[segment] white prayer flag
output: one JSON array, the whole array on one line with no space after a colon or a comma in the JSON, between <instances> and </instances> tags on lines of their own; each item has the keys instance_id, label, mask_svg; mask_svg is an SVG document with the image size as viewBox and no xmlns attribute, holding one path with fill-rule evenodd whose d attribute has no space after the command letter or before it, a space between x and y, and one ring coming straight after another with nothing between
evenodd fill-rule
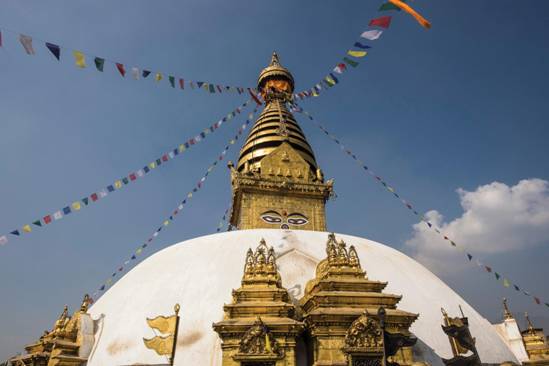
<instances>
[{"instance_id":1,"label":"white prayer flag","mask_svg":"<svg viewBox=\"0 0 549 366\"><path fill-rule=\"evenodd\" d=\"M26 35L20 34L19 39L20 43L21 43L25 50L28 55L34 55L35 53L32 43L32 37Z\"/></svg>"},{"instance_id":2,"label":"white prayer flag","mask_svg":"<svg viewBox=\"0 0 549 366\"><path fill-rule=\"evenodd\" d=\"M99 196L102 198L106 197L108 194L108 192L104 189L99 192Z\"/></svg>"},{"instance_id":3,"label":"white prayer flag","mask_svg":"<svg viewBox=\"0 0 549 366\"><path fill-rule=\"evenodd\" d=\"M173 150L172 152L168 152L170 153L168 154L171 159L173 159L175 155L174 156Z\"/></svg>"},{"instance_id":4,"label":"white prayer flag","mask_svg":"<svg viewBox=\"0 0 549 366\"><path fill-rule=\"evenodd\" d=\"M370 31L366 31L361 34L361 37L370 40L376 40L380 37L383 32L380 30L368 30Z\"/></svg>"},{"instance_id":5,"label":"white prayer flag","mask_svg":"<svg viewBox=\"0 0 549 366\"><path fill-rule=\"evenodd\" d=\"M61 211L58 211L53 214L53 218L56 220L58 220L62 219L63 215Z\"/></svg>"},{"instance_id":6,"label":"white prayer flag","mask_svg":"<svg viewBox=\"0 0 549 366\"><path fill-rule=\"evenodd\" d=\"M4 245L8 243L8 240L6 236L4 235L5 236L0 236L0 245Z\"/></svg>"},{"instance_id":7,"label":"white prayer flag","mask_svg":"<svg viewBox=\"0 0 549 366\"><path fill-rule=\"evenodd\" d=\"M144 171L141 169L137 171L137 176L142 177L144 176Z\"/></svg>"},{"instance_id":8,"label":"white prayer flag","mask_svg":"<svg viewBox=\"0 0 549 366\"><path fill-rule=\"evenodd\" d=\"M140 75L139 69L136 67L132 67L131 72L134 79L137 80L139 79Z\"/></svg>"}]
</instances>

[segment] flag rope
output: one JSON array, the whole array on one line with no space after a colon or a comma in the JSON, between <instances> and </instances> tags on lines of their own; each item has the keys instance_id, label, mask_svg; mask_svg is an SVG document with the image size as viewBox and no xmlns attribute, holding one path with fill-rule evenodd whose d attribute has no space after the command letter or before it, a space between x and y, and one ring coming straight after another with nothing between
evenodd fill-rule
<instances>
[{"instance_id":1,"label":"flag rope","mask_svg":"<svg viewBox=\"0 0 549 366\"><path fill-rule=\"evenodd\" d=\"M453 247L466 255L468 262L472 262L474 256L460 246L446 234L441 231L436 225L429 221L427 217L417 211L414 207L411 202L403 198L397 193L396 189L387 183L381 176L376 173L360 159L348 147L347 149L340 139L330 132L308 112L299 106L297 103L293 102L290 107L292 111L304 114L314 124L331 140L339 146L342 152L353 159L362 169L366 173L370 175L372 179L381 184L386 191L392 194L392 196L401 202L404 207L405 207L427 225L429 229L433 230ZM475 263L487 273L493 273L495 279L499 282L501 281L504 287L510 288L512 285L516 292L519 292L526 296L531 297L537 305L543 304L549 308L549 302L543 302L540 297L535 296L512 282L509 278L504 276L501 272L498 272L492 267L476 258Z\"/></svg>"},{"instance_id":2,"label":"flag rope","mask_svg":"<svg viewBox=\"0 0 549 366\"><path fill-rule=\"evenodd\" d=\"M242 94L249 90L254 90L253 88L245 87L237 87L218 84L210 82L192 80L183 78L172 73L167 73L159 71L154 71L150 68L144 68L93 55L93 54L65 46L60 45L4 27L0 27L0 47L5 47L5 38L2 38L2 31L6 32L18 37L19 42L28 55L35 55L36 51L33 42L35 40L41 42L57 61L61 61L62 52L72 55L76 66L83 69L88 67L87 61L91 64L95 64L95 69L99 72L103 72L105 68L105 63L111 64L114 70L124 79L128 73L135 80L150 78L158 82L164 79L168 80L171 87L175 89L184 90L187 83L187 89L203 89L211 94L228 92Z\"/></svg>"},{"instance_id":3,"label":"flag rope","mask_svg":"<svg viewBox=\"0 0 549 366\"><path fill-rule=\"evenodd\" d=\"M246 129L249 126L258 110L258 106L251 112L250 112L245 122L240 126L236 135L230 139L221 153L211 165L207 169L205 173L192 190L189 191L185 197L174 210L169 217L162 221L162 223L149 238L134 251L130 257L119 266L117 268L111 275L92 295L92 299L96 299L97 295L104 292L104 291L113 284L116 277L121 275L131 262L135 261L142 252L146 248L156 239L162 230L175 220L176 216L181 212L186 204L193 198L194 194L200 190L203 187L206 180L210 174L218 164L219 162L223 161L231 146L235 144Z\"/></svg>"},{"instance_id":4,"label":"flag rope","mask_svg":"<svg viewBox=\"0 0 549 366\"><path fill-rule=\"evenodd\" d=\"M228 218L229 211L231 210L232 206L229 206L224 212L224 213L216 228L216 232L220 232L223 228ZM230 231L230 222L229 224L229 228L228 226L227 231Z\"/></svg>"},{"instance_id":5,"label":"flag rope","mask_svg":"<svg viewBox=\"0 0 549 366\"><path fill-rule=\"evenodd\" d=\"M358 60L366 56L372 47L369 43L362 43L369 41L373 42L380 38L384 31L378 28L388 29L391 23L392 16L382 16L382 17L371 19L368 25L371 28L362 32L359 38L354 44L352 48L348 50L346 54L327 75L311 88L293 94L294 98L302 100L306 98L317 97L325 90L329 89L339 83L339 81L335 74L342 75L349 67L356 68L360 63ZM423 18L408 5L404 4L400 1L396 0L388 0L388 2L383 3L377 11L399 11L403 9L417 19L420 24L427 28L430 28L430 23Z\"/></svg>"},{"instance_id":6,"label":"flag rope","mask_svg":"<svg viewBox=\"0 0 549 366\"><path fill-rule=\"evenodd\" d=\"M161 155L161 157L147 164L142 168L119 179L100 190L94 192L87 196L68 205L61 209L50 214L45 215L20 228L12 230L10 232L0 236L0 246L5 245L14 238L18 238L31 232L37 228L43 228L56 221L60 220L65 216L78 211L104 198L110 194L121 189L127 185L145 176L157 167L170 161L206 138L206 136L212 133L225 123L230 121L253 102L249 99L218 121L195 136L185 142L180 144L172 150Z\"/></svg>"}]
</instances>

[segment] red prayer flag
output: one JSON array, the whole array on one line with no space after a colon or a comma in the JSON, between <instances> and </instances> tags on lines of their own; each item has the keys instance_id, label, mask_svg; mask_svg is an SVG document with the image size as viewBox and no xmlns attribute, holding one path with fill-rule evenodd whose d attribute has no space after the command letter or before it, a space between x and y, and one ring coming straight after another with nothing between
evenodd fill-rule
<instances>
[{"instance_id":1,"label":"red prayer flag","mask_svg":"<svg viewBox=\"0 0 549 366\"><path fill-rule=\"evenodd\" d=\"M541 302L539 298L535 297L534 298L535 302L539 305L541 304Z\"/></svg>"},{"instance_id":2,"label":"red prayer flag","mask_svg":"<svg viewBox=\"0 0 549 366\"><path fill-rule=\"evenodd\" d=\"M392 16L383 16L378 18L370 20L369 26L376 26L384 28L389 28L391 21Z\"/></svg>"},{"instance_id":3,"label":"red prayer flag","mask_svg":"<svg viewBox=\"0 0 549 366\"><path fill-rule=\"evenodd\" d=\"M43 217L43 220L45 224L47 224L51 223L52 220L50 215L46 215L48 216Z\"/></svg>"},{"instance_id":4,"label":"red prayer flag","mask_svg":"<svg viewBox=\"0 0 549 366\"><path fill-rule=\"evenodd\" d=\"M249 93L253 99L256 103L258 105L262 105L262 103L252 91L249 87L248 89Z\"/></svg>"},{"instance_id":5,"label":"red prayer flag","mask_svg":"<svg viewBox=\"0 0 549 366\"><path fill-rule=\"evenodd\" d=\"M485 268L487 271L488 272L492 272L492 271L491 267L487 266L485 266Z\"/></svg>"},{"instance_id":6,"label":"red prayer flag","mask_svg":"<svg viewBox=\"0 0 549 366\"><path fill-rule=\"evenodd\" d=\"M179 84L181 89L184 89L184 79L180 78L179 80Z\"/></svg>"},{"instance_id":7,"label":"red prayer flag","mask_svg":"<svg viewBox=\"0 0 549 366\"><path fill-rule=\"evenodd\" d=\"M162 156L162 161L166 162L167 160L168 162L168 157L166 154Z\"/></svg>"},{"instance_id":8,"label":"red prayer flag","mask_svg":"<svg viewBox=\"0 0 549 366\"><path fill-rule=\"evenodd\" d=\"M91 194L90 198L91 198L93 202L94 200L94 202L98 200L98 195L96 193L92 193L94 194Z\"/></svg>"},{"instance_id":9,"label":"red prayer flag","mask_svg":"<svg viewBox=\"0 0 549 366\"><path fill-rule=\"evenodd\" d=\"M126 72L123 64L120 63L116 63L116 66L121 75L124 77Z\"/></svg>"},{"instance_id":10,"label":"red prayer flag","mask_svg":"<svg viewBox=\"0 0 549 366\"><path fill-rule=\"evenodd\" d=\"M134 181L135 180L137 179L136 175L133 173L132 172L129 176L130 180Z\"/></svg>"}]
</instances>

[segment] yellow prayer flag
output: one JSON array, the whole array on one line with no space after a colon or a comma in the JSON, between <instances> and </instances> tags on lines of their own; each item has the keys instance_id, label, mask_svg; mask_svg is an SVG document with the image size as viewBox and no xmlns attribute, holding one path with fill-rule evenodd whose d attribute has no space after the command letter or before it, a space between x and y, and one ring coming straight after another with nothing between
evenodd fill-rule
<instances>
[{"instance_id":1,"label":"yellow prayer flag","mask_svg":"<svg viewBox=\"0 0 549 366\"><path fill-rule=\"evenodd\" d=\"M169 220L165 220L163 224L164 226L168 226L169 224Z\"/></svg>"},{"instance_id":2,"label":"yellow prayer flag","mask_svg":"<svg viewBox=\"0 0 549 366\"><path fill-rule=\"evenodd\" d=\"M80 210L81 206L80 202L76 201L77 202L72 203L72 208L75 210Z\"/></svg>"},{"instance_id":3,"label":"yellow prayer flag","mask_svg":"<svg viewBox=\"0 0 549 366\"><path fill-rule=\"evenodd\" d=\"M186 196L189 198L193 197L192 196L192 193L190 193Z\"/></svg>"},{"instance_id":4,"label":"yellow prayer flag","mask_svg":"<svg viewBox=\"0 0 549 366\"><path fill-rule=\"evenodd\" d=\"M31 229L30 225L27 225L23 226L23 231L29 233L32 231L32 227Z\"/></svg>"},{"instance_id":5,"label":"yellow prayer flag","mask_svg":"<svg viewBox=\"0 0 549 366\"><path fill-rule=\"evenodd\" d=\"M73 53L73 54L75 61L76 66L81 67L79 68L84 68L86 67L85 56L82 52L74 50Z\"/></svg>"},{"instance_id":6,"label":"yellow prayer flag","mask_svg":"<svg viewBox=\"0 0 549 366\"><path fill-rule=\"evenodd\" d=\"M353 57L355 57L359 58L363 57L367 55L367 52L365 51L358 51L350 50L346 53L349 55Z\"/></svg>"},{"instance_id":7,"label":"yellow prayer flag","mask_svg":"<svg viewBox=\"0 0 549 366\"><path fill-rule=\"evenodd\" d=\"M150 168L153 169L156 167L156 163L155 162L151 162L149 165Z\"/></svg>"},{"instance_id":8,"label":"yellow prayer flag","mask_svg":"<svg viewBox=\"0 0 549 366\"><path fill-rule=\"evenodd\" d=\"M185 151L185 147L184 144L180 144L182 145L179 145L179 151L180 153L184 151Z\"/></svg>"},{"instance_id":9,"label":"yellow prayer flag","mask_svg":"<svg viewBox=\"0 0 549 366\"><path fill-rule=\"evenodd\" d=\"M109 278L106 282L106 285L110 285L112 283L112 279Z\"/></svg>"},{"instance_id":10,"label":"yellow prayer flag","mask_svg":"<svg viewBox=\"0 0 549 366\"><path fill-rule=\"evenodd\" d=\"M150 339L143 338L144 343L146 347L155 351L159 355L172 355L174 335L170 335L165 337L160 336L156 336Z\"/></svg>"},{"instance_id":11,"label":"yellow prayer flag","mask_svg":"<svg viewBox=\"0 0 549 366\"><path fill-rule=\"evenodd\" d=\"M120 189L122 186L122 182L120 180L116 180L118 181L115 181L114 185L116 189Z\"/></svg>"},{"instance_id":12,"label":"yellow prayer flag","mask_svg":"<svg viewBox=\"0 0 549 366\"><path fill-rule=\"evenodd\" d=\"M157 82L161 81L163 77L161 73L160 74L159 72L155 74L155 79Z\"/></svg>"},{"instance_id":13,"label":"yellow prayer flag","mask_svg":"<svg viewBox=\"0 0 549 366\"><path fill-rule=\"evenodd\" d=\"M142 252L142 248L138 248L140 249L137 249L136 254L138 255Z\"/></svg>"},{"instance_id":14,"label":"yellow prayer flag","mask_svg":"<svg viewBox=\"0 0 549 366\"><path fill-rule=\"evenodd\" d=\"M508 287L510 286L510 282L505 278L504 277L503 282L504 287Z\"/></svg>"}]
</instances>

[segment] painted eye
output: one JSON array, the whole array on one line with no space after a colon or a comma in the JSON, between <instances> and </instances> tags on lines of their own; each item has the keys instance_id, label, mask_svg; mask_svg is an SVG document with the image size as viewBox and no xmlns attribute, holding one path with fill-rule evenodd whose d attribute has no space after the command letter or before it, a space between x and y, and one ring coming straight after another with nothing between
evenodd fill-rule
<instances>
[{"instance_id":1,"label":"painted eye","mask_svg":"<svg viewBox=\"0 0 549 366\"><path fill-rule=\"evenodd\" d=\"M308 222L307 218L301 215L291 215L287 220L288 223L292 225L299 226L307 224Z\"/></svg>"},{"instance_id":2,"label":"painted eye","mask_svg":"<svg viewBox=\"0 0 549 366\"><path fill-rule=\"evenodd\" d=\"M279 217L270 215L262 215L261 217L265 222L270 223L281 223L282 221L283 220Z\"/></svg>"}]
</instances>

